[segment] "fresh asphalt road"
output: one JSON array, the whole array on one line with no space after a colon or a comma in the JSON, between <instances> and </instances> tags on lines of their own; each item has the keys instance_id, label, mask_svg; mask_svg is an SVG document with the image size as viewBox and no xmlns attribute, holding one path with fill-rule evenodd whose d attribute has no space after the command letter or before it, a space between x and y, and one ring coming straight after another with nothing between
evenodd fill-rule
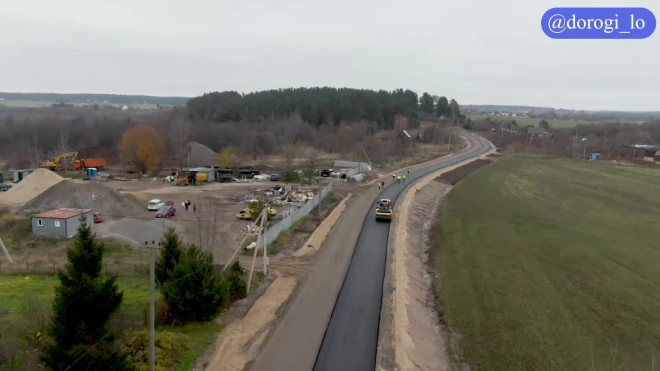
<instances>
[{"instance_id":1,"label":"fresh asphalt road","mask_svg":"<svg viewBox=\"0 0 660 371\"><path fill-rule=\"evenodd\" d=\"M370 211L365 219L345 278L337 299L314 366L314 371L371 371L375 370L379 326L390 224L386 223L377 223ZM451 157L430 167L411 173L404 184L393 183L386 187L378 197L390 199L395 202L403 190L417 179L435 171L483 154L492 148L490 143L479 136L468 134L472 138L473 146L466 152ZM376 206L377 200L371 206L372 211Z\"/></svg>"}]
</instances>

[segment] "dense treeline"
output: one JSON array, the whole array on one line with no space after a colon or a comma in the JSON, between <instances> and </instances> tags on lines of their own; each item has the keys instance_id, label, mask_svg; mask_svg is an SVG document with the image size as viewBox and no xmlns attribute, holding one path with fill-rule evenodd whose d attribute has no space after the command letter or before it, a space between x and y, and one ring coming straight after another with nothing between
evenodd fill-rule
<instances>
[{"instance_id":1,"label":"dense treeline","mask_svg":"<svg viewBox=\"0 0 660 371\"><path fill-rule=\"evenodd\" d=\"M78 94L37 93L22 93L0 92L0 98L7 100L35 101L42 102L106 102L116 104L127 104L144 103L166 105L185 105L189 98L185 97L163 97L139 95L94 94L88 94L84 93Z\"/></svg>"},{"instance_id":2,"label":"dense treeline","mask_svg":"<svg viewBox=\"0 0 660 371\"><path fill-rule=\"evenodd\" d=\"M395 117L400 115L413 120L418 120L420 110L432 114L438 101L442 107L440 115L451 115L450 107L458 108L458 103L452 105L443 97L432 96L426 93L420 98L417 93L410 90L379 91L344 88L317 87L313 88L297 88L262 91L242 95L234 91L208 93L189 100L187 106L190 116L195 120L212 120L220 122L258 121L289 116L297 112L302 119L316 128L324 124L337 126L343 121L358 121L363 120L377 123L380 129L390 129L394 127Z\"/></svg>"}]
</instances>

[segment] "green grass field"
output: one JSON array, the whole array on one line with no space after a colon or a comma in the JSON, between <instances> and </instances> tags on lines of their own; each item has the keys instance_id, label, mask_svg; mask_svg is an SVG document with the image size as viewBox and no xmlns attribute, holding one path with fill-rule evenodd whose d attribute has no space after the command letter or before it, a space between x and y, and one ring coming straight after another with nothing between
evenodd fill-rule
<instances>
[{"instance_id":1,"label":"green grass field","mask_svg":"<svg viewBox=\"0 0 660 371\"><path fill-rule=\"evenodd\" d=\"M495 122L505 120L509 121L514 119L518 125L521 126L531 125L538 126L538 124L542 119L538 118L520 117L499 117L484 115L466 115L474 121L483 120L489 117ZM561 129L564 128L570 128L575 126L579 124L594 124L598 122L594 121L578 120L562 119L558 119L554 120L546 120L550 125L551 128Z\"/></svg>"},{"instance_id":2,"label":"green grass field","mask_svg":"<svg viewBox=\"0 0 660 371\"><path fill-rule=\"evenodd\" d=\"M22 312L25 304L28 300L33 300L39 303L50 314L55 287L59 282L56 276L39 275L35 276L1 275L0 280L0 333L11 343L24 334L23 329L29 327ZM189 339L188 345L189 349L183 353L175 370L186 371L192 369L196 360L215 340L223 326L214 321L204 323L196 323L184 326L159 326L156 331L168 331L180 333L187 335ZM121 309L130 320L142 322L144 310L149 300L149 286L148 277L118 277L120 289L124 291L124 297Z\"/></svg>"},{"instance_id":3,"label":"green grass field","mask_svg":"<svg viewBox=\"0 0 660 371\"><path fill-rule=\"evenodd\" d=\"M561 160L505 157L471 175L456 186L443 205L443 212L431 263L441 272L435 286L443 302L445 318L450 329L459 334L463 359L476 371L656 370L660 368L660 220L660 170Z\"/></svg>"}]
</instances>

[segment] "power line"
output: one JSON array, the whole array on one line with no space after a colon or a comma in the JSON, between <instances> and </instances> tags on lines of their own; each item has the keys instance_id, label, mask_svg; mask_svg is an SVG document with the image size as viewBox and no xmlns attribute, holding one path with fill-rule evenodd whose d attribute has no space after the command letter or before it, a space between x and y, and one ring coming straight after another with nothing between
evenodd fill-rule
<instances>
[{"instance_id":1,"label":"power line","mask_svg":"<svg viewBox=\"0 0 660 371\"><path fill-rule=\"evenodd\" d=\"M77 359L70 365L63 371L66 371L68 370L81 359L93 348L97 345L106 337L110 334L109 332L93 345L86 351Z\"/></svg>"}]
</instances>

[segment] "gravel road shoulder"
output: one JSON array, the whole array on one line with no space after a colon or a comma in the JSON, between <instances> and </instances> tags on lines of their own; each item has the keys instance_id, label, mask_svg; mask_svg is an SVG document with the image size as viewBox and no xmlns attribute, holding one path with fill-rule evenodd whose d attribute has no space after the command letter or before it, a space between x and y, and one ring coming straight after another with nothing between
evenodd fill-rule
<instances>
[{"instance_id":1,"label":"gravel road shoulder","mask_svg":"<svg viewBox=\"0 0 660 371\"><path fill-rule=\"evenodd\" d=\"M428 230L442 200L447 193L451 190L451 186L434 180L467 164L469 168L473 168L472 163L484 158L496 149L484 155L438 171L424 177L407 190L397 203L391 231L380 324L377 360L377 370L412 370L447 371L452 369L447 346L447 341L434 303L430 277L426 264L428 257Z\"/></svg>"}]
</instances>

